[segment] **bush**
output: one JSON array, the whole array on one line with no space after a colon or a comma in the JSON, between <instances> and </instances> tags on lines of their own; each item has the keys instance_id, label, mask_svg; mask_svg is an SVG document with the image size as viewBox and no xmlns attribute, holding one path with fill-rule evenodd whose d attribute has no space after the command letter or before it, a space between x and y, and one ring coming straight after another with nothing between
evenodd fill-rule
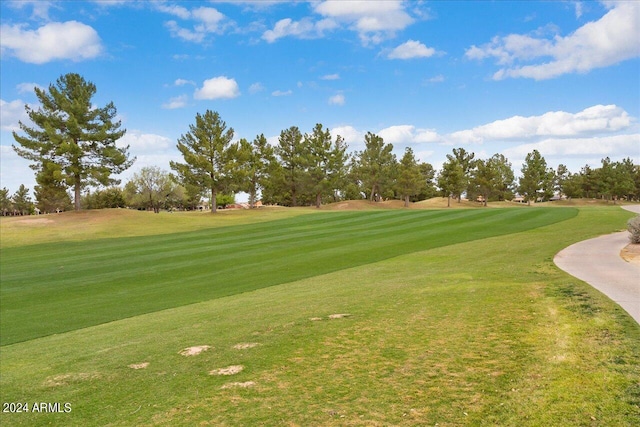
<instances>
[{"instance_id":1,"label":"bush","mask_svg":"<svg viewBox=\"0 0 640 427\"><path fill-rule=\"evenodd\" d=\"M640 216L636 216L627 222L627 228L630 233L630 239L631 243L638 244L640 243Z\"/></svg>"}]
</instances>

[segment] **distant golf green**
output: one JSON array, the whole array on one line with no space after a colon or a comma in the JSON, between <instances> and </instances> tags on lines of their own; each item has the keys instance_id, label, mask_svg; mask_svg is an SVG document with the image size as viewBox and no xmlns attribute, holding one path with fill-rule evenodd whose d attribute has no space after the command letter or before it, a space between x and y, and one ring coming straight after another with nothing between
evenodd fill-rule
<instances>
[{"instance_id":1,"label":"distant golf green","mask_svg":"<svg viewBox=\"0 0 640 427\"><path fill-rule=\"evenodd\" d=\"M0 344L5 345L165 309L227 296L379 261L401 255L463 242L528 230L572 218L579 212L572 208L516 209L487 210L414 210L322 212L266 222L174 234L67 242L5 248L1 250L2 264L0 279L1 317Z\"/></svg>"}]
</instances>

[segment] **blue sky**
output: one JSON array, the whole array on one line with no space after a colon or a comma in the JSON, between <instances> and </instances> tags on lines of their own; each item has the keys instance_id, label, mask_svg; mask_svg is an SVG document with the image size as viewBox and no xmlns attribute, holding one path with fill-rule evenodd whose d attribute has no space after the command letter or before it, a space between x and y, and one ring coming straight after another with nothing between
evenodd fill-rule
<instances>
[{"instance_id":1,"label":"blue sky","mask_svg":"<svg viewBox=\"0 0 640 427\"><path fill-rule=\"evenodd\" d=\"M258 1L88 1L0 1L0 113L0 185L14 192L21 183L34 188L33 170L10 149L18 121L28 122L23 105L37 106L33 86L47 87L63 74L77 72L98 86L94 102L101 107L113 100L127 133L121 141L138 160L121 178L125 180L142 167L153 165L169 170L169 160L180 160L175 143L194 121L196 113L217 110L238 138L252 139L262 132L275 144L280 131L294 125L309 133L317 122L346 138L351 151L362 150L365 132L375 132L393 145L398 156L410 145L420 159L439 167L453 148L462 147L484 159L498 152L507 156L517 174L527 153L537 148L552 168L563 162L575 173L586 164L597 166L605 155L617 161L627 156L640 164L640 2L520 1L351 1Z\"/></svg>"}]
</instances>

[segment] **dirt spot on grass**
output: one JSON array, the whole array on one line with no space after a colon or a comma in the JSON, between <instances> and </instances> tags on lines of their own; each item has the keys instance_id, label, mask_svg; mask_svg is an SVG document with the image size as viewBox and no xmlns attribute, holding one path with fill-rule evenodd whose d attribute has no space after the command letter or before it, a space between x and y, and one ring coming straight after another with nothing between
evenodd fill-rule
<instances>
[{"instance_id":1,"label":"dirt spot on grass","mask_svg":"<svg viewBox=\"0 0 640 427\"><path fill-rule=\"evenodd\" d=\"M195 346L187 348L184 349L179 352L180 355L185 356L194 356L199 354L210 349L211 347L207 345L203 345L199 346Z\"/></svg>"},{"instance_id":2,"label":"dirt spot on grass","mask_svg":"<svg viewBox=\"0 0 640 427\"><path fill-rule=\"evenodd\" d=\"M341 313L339 314L335 314L329 315L329 319L339 319L349 317L351 316L351 314L345 313Z\"/></svg>"},{"instance_id":3,"label":"dirt spot on grass","mask_svg":"<svg viewBox=\"0 0 640 427\"><path fill-rule=\"evenodd\" d=\"M315 321L320 321L323 319L320 317L313 317L308 320Z\"/></svg>"},{"instance_id":4,"label":"dirt spot on grass","mask_svg":"<svg viewBox=\"0 0 640 427\"><path fill-rule=\"evenodd\" d=\"M234 375L240 373L244 368L244 366L240 365L232 365L230 366L210 371L209 374L212 375Z\"/></svg>"},{"instance_id":5,"label":"dirt spot on grass","mask_svg":"<svg viewBox=\"0 0 640 427\"><path fill-rule=\"evenodd\" d=\"M640 265L640 244L634 244L630 243L620 252L620 256L626 261L631 263Z\"/></svg>"},{"instance_id":6,"label":"dirt spot on grass","mask_svg":"<svg viewBox=\"0 0 640 427\"><path fill-rule=\"evenodd\" d=\"M259 345L259 343L240 343L233 346L234 349L241 350L253 348Z\"/></svg>"},{"instance_id":7,"label":"dirt spot on grass","mask_svg":"<svg viewBox=\"0 0 640 427\"><path fill-rule=\"evenodd\" d=\"M141 363L128 365L128 367L135 370L144 369L148 367L149 366L149 362L143 362Z\"/></svg>"},{"instance_id":8,"label":"dirt spot on grass","mask_svg":"<svg viewBox=\"0 0 640 427\"><path fill-rule=\"evenodd\" d=\"M94 379L101 377L98 373L69 373L67 374L62 374L53 376L48 378L43 384L46 387L52 387L65 386L74 383Z\"/></svg>"},{"instance_id":9,"label":"dirt spot on grass","mask_svg":"<svg viewBox=\"0 0 640 427\"><path fill-rule=\"evenodd\" d=\"M248 381L246 382L234 382L228 383L224 385L221 387L222 389L239 388L247 388L255 386L257 384L253 381Z\"/></svg>"}]
</instances>

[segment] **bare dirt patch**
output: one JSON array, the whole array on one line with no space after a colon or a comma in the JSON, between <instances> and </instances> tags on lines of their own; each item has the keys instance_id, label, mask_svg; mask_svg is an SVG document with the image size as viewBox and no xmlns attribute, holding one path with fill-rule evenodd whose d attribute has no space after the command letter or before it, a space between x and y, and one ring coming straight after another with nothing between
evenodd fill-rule
<instances>
[{"instance_id":1,"label":"bare dirt patch","mask_svg":"<svg viewBox=\"0 0 640 427\"><path fill-rule=\"evenodd\" d=\"M341 313L339 314L335 314L329 315L329 319L339 319L349 317L351 316L351 314L345 313Z\"/></svg>"},{"instance_id":2,"label":"bare dirt patch","mask_svg":"<svg viewBox=\"0 0 640 427\"><path fill-rule=\"evenodd\" d=\"M631 263L640 265L640 244L633 244L631 243L621 250L620 255L624 260Z\"/></svg>"},{"instance_id":3,"label":"bare dirt patch","mask_svg":"<svg viewBox=\"0 0 640 427\"><path fill-rule=\"evenodd\" d=\"M234 349L241 350L253 348L259 345L259 343L240 343L233 346Z\"/></svg>"},{"instance_id":4,"label":"bare dirt patch","mask_svg":"<svg viewBox=\"0 0 640 427\"><path fill-rule=\"evenodd\" d=\"M98 378L101 376L97 373L70 373L66 374L62 374L53 376L48 378L43 384L46 387L51 387L64 386L77 382Z\"/></svg>"},{"instance_id":5,"label":"bare dirt patch","mask_svg":"<svg viewBox=\"0 0 640 427\"><path fill-rule=\"evenodd\" d=\"M141 363L128 365L128 367L135 370L144 369L148 367L149 366L149 362L143 362Z\"/></svg>"},{"instance_id":6,"label":"bare dirt patch","mask_svg":"<svg viewBox=\"0 0 640 427\"><path fill-rule=\"evenodd\" d=\"M187 356L194 356L199 354L210 349L211 347L207 345L203 345L199 346L195 346L187 348L184 349L179 352L180 355Z\"/></svg>"},{"instance_id":7,"label":"bare dirt patch","mask_svg":"<svg viewBox=\"0 0 640 427\"><path fill-rule=\"evenodd\" d=\"M239 373L243 371L244 367L245 366L239 365L232 365L230 366L210 371L209 374L212 375L234 375Z\"/></svg>"},{"instance_id":8,"label":"bare dirt patch","mask_svg":"<svg viewBox=\"0 0 640 427\"><path fill-rule=\"evenodd\" d=\"M320 317L313 317L308 320L315 321L320 321L323 319Z\"/></svg>"},{"instance_id":9,"label":"bare dirt patch","mask_svg":"<svg viewBox=\"0 0 640 427\"><path fill-rule=\"evenodd\" d=\"M221 387L222 389L237 388L247 388L255 386L257 384L253 381L248 381L246 382L234 382L228 383L224 385Z\"/></svg>"}]
</instances>

